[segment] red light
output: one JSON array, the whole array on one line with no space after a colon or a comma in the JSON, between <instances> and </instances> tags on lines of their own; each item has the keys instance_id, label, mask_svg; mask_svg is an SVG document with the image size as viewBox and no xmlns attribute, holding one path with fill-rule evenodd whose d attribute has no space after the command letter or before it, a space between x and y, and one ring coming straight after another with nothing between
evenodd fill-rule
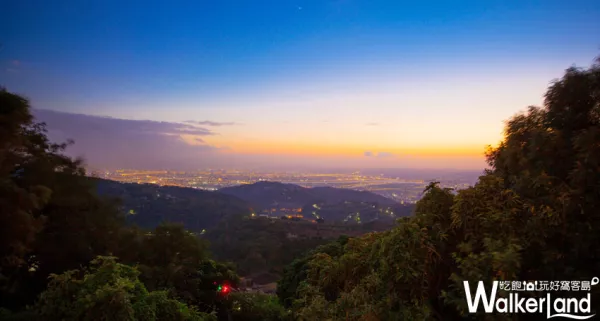
<instances>
[{"instance_id":1,"label":"red light","mask_svg":"<svg viewBox=\"0 0 600 321\"><path fill-rule=\"evenodd\" d=\"M222 292L225 293L229 292L229 287L226 285L222 287Z\"/></svg>"}]
</instances>

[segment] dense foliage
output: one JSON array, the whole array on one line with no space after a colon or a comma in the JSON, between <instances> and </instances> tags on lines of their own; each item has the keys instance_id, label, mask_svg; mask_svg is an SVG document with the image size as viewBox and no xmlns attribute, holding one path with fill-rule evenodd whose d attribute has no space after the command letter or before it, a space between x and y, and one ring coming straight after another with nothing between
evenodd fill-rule
<instances>
[{"instance_id":1,"label":"dense foliage","mask_svg":"<svg viewBox=\"0 0 600 321\"><path fill-rule=\"evenodd\" d=\"M268 295L260 293L234 293L228 298L229 310L231 312L232 320L265 321L281 321L292 320L291 315L279 302L276 296Z\"/></svg>"},{"instance_id":2,"label":"dense foliage","mask_svg":"<svg viewBox=\"0 0 600 321\"><path fill-rule=\"evenodd\" d=\"M144 230L126 225L122 203L97 195L98 181L87 178L81 162L61 155L67 144L55 144L48 141L44 124L35 123L32 118L28 100L0 88L0 320L11 320L227 320L231 315L231 303L228 297L216 291L219 283L235 287L239 279L230 266L211 259L206 243L180 225L159 225L153 230ZM182 194L186 191L165 189L177 196L167 199L183 208L191 204L219 209L217 215L226 215L227 209L244 207L238 203L224 204L224 199L234 199L228 196L206 198L208 205ZM259 300L243 299L250 294L240 293L236 296L245 303L245 308L252 311L254 302L258 305L257 310L276 315L282 308ZM143 199L141 206L155 206Z\"/></svg>"},{"instance_id":3,"label":"dense foliage","mask_svg":"<svg viewBox=\"0 0 600 321\"><path fill-rule=\"evenodd\" d=\"M159 320L202 321L216 320L215 316L198 312L182 303L170 298L165 291L147 291L145 286L138 278L139 273L136 268L118 263L111 257L99 257L93 261L89 271L68 271L60 275L52 275L48 288L41 295L35 307L39 316L45 320L146 320L150 321ZM81 273L83 277L77 278Z\"/></svg>"},{"instance_id":4,"label":"dense foliage","mask_svg":"<svg viewBox=\"0 0 600 321\"><path fill-rule=\"evenodd\" d=\"M394 226L392 223L377 221L361 224L347 224L332 222L318 223L278 219L257 218L247 218L224 220L204 235L210 242L210 248L217 258L235 263L237 271L242 275L251 277L259 283L264 284L276 281L282 274L285 266L320 245L325 244L343 235L356 236L370 232L387 230Z\"/></svg>"},{"instance_id":5,"label":"dense foliage","mask_svg":"<svg viewBox=\"0 0 600 321\"><path fill-rule=\"evenodd\" d=\"M289 307L291 306L297 292L299 285L307 278L307 274L309 270L309 263L316 254L326 254L333 258L338 258L343 253L344 247L348 240L348 236L341 236L335 241L319 246L301 257L295 260L285 268L281 279L278 283L277 294L284 306Z\"/></svg>"},{"instance_id":6,"label":"dense foliage","mask_svg":"<svg viewBox=\"0 0 600 321\"><path fill-rule=\"evenodd\" d=\"M318 236L310 236L294 238L288 237L293 233L301 234L303 230L310 232L318 227L314 223L289 222L277 220L261 219L247 219L240 219L223 221L213 229L208 231L206 237L212 244L211 249L219 259L235 262L239 274L256 276L265 275L265 282L275 282L285 266L307 251L327 242L328 237Z\"/></svg>"},{"instance_id":7,"label":"dense foliage","mask_svg":"<svg viewBox=\"0 0 600 321\"><path fill-rule=\"evenodd\" d=\"M46 138L44 125L33 123L27 100L0 88L0 256L0 302L9 307L21 306L32 302L40 291L45 288L48 275L74 269L86 264L97 255L117 246L117 237L123 221L113 203L101 199L93 192L93 186L85 179L84 172L79 161L62 156L61 152L67 144L53 144Z\"/></svg>"},{"instance_id":8,"label":"dense foliage","mask_svg":"<svg viewBox=\"0 0 600 321\"><path fill-rule=\"evenodd\" d=\"M204 241L177 225L160 225L151 231L126 226L118 203L98 196L93 181L85 177L81 163L60 154L67 145L47 141L43 124L33 123L27 100L0 89L0 318L14 320L331 320L393 320L536 319L536 314L468 314L463 281L524 280L590 280L600 269L600 82L600 62L588 69L570 69L547 89L543 108L532 107L507 122L505 139L498 147L488 149L487 158L490 168L479 179L475 186L459 191L441 188L434 182L428 186L412 217L400 218L393 229L357 237L344 237L299 256L319 243L285 247L279 240L292 240L287 230L278 229L268 220L224 221L212 234L218 245L234 246L240 250L230 255L246 258L249 267L265 265L268 260L298 258L284 269L277 293L279 300L267 295L237 292L226 294L217 292L218 285L225 283L234 287L239 281L231 266L211 259ZM600 286L592 287L592 297L598 298ZM598 299L592 301L594 314L598 309ZM545 295L541 292L530 292L523 295ZM247 229L254 224L268 224Z\"/></svg>"},{"instance_id":9,"label":"dense foliage","mask_svg":"<svg viewBox=\"0 0 600 321\"><path fill-rule=\"evenodd\" d=\"M393 230L350 239L340 252L316 251L302 261L295 262L289 269L297 271L286 275L280 283L279 297L287 302L292 299L296 318L300 320L455 320L468 318L487 319L533 319L538 315L500 315L468 314L463 281L483 281L488 284L493 280L591 280L600 269L600 137L600 65L596 64L587 70L571 68L547 90L543 108L531 107L524 113L515 116L507 123L505 139L497 148L489 148L487 159L491 168L482 175L475 186L455 193L434 183L430 184L423 199L418 202L415 217L401 219ZM592 296L600 294L597 287L592 287ZM597 301L592 307L597 311Z\"/></svg>"}]
</instances>

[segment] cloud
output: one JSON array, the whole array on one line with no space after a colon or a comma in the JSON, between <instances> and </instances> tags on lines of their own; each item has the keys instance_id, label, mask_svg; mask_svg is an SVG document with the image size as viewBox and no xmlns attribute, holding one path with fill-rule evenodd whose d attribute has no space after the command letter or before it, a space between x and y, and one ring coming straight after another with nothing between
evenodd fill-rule
<instances>
[{"instance_id":1,"label":"cloud","mask_svg":"<svg viewBox=\"0 0 600 321\"><path fill-rule=\"evenodd\" d=\"M21 65L21 61L19 60L13 60L9 63L13 66L18 67Z\"/></svg>"},{"instance_id":2,"label":"cloud","mask_svg":"<svg viewBox=\"0 0 600 321\"><path fill-rule=\"evenodd\" d=\"M375 153L370 151L365 151L364 154L364 156L368 157L372 157L374 156L380 158L387 158L394 157L394 154L387 152L379 152Z\"/></svg>"},{"instance_id":3,"label":"cloud","mask_svg":"<svg viewBox=\"0 0 600 321\"><path fill-rule=\"evenodd\" d=\"M224 122L204 121L198 121L189 120L183 122L186 123L204 126L211 126L215 127L224 126L228 126L239 125L238 123L234 122Z\"/></svg>"},{"instance_id":4,"label":"cloud","mask_svg":"<svg viewBox=\"0 0 600 321\"><path fill-rule=\"evenodd\" d=\"M44 121L47 125L49 138L56 142L62 142L72 138L76 143L67 149L66 154L75 157L83 157L89 165L104 168L189 168L193 166L197 168L209 159L206 156L218 153L220 148L207 144L202 137L207 137L217 134L208 129L181 123L144 120L131 120L35 109L33 113L37 121ZM185 141L182 136L193 136Z\"/></svg>"},{"instance_id":5,"label":"cloud","mask_svg":"<svg viewBox=\"0 0 600 321\"><path fill-rule=\"evenodd\" d=\"M379 152L377 155L377 157L384 158L394 157L394 154L387 152Z\"/></svg>"},{"instance_id":6,"label":"cloud","mask_svg":"<svg viewBox=\"0 0 600 321\"><path fill-rule=\"evenodd\" d=\"M380 124L381 123L373 122L369 122L371 123L366 123L366 126L379 126Z\"/></svg>"}]
</instances>

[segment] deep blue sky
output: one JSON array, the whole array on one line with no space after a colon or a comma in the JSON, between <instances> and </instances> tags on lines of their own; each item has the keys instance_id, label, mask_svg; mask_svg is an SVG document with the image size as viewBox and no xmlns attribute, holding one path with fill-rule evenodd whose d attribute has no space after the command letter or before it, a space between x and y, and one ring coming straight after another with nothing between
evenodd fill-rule
<instances>
[{"instance_id":1,"label":"deep blue sky","mask_svg":"<svg viewBox=\"0 0 600 321\"><path fill-rule=\"evenodd\" d=\"M244 129L229 129L212 143L226 147L268 145L270 151L284 153L281 141L270 138L283 135L305 151L326 136L330 145L344 145L345 152L374 148L397 151L414 146L401 139L389 139L390 135L405 135L390 128L373 133L358 131L356 123L378 124L395 118L413 124L438 113L442 120L453 119L475 125L466 129L474 131L490 126L476 124L480 118L497 125L492 132L449 137L456 140L474 136L494 140L503 120L528 104L538 104L548 82L571 64L588 65L600 51L600 1L354 1L350 0L326 1L164 1L44 1L12 0L2 5L3 17L0 21L0 84L29 97L35 107L61 111L135 119L182 121L190 119L245 123ZM311 128L319 133L306 136L302 130L310 120L335 123L339 124ZM430 139L418 143L435 148L448 143ZM480 142L458 142L456 148L475 148ZM351 138L353 142L341 142L331 130ZM482 113L483 95L488 95L491 105ZM265 131L265 118L277 124ZM447 136L448 128L443 126L437 136ZM419 127L439 127L435 120ZM503 100L492 99L491 95L501 96Z\"/></svg>"}]
</instances>

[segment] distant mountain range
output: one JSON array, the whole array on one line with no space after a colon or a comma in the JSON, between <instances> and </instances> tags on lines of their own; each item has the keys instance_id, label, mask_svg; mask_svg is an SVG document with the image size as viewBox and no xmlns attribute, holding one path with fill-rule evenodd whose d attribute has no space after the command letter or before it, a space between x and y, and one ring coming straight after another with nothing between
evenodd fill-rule
<instances>
[{"instance_id":1,"label":"distant mountain range","mask_svg":"<svg viewBox=\"0 0 600 321\"><path fill-rule=\"evenodd\" d=\"M151 229L164 222L179 223L189 230L196 232L209 241L211 250L217 258L234 262L240 272L250 275L269 275L269 282L277 279L285 266L302 253L341 235L357 236L368 232L385 230L393 226L397 217L410 215L414 207L410 205L403 205L374 193L326 187L304 188L296 185L271 182L264 182L227 188L214 192L195 189L149 184L122 183L104 179L90 178L96 185L100 196L119 199L127 221L142 228ZM280 207L299 208L308 220L270 219L250 215L264 208L269 208L274 204ZM312 212L325 219L320 223L313 223Z\"/></svg>"},{"instance_id":2,"label":"distant mountain range","mask_svg":"<svg viewBox=\"0 0 600 321\"><path fill-rule=\"evenodd\" d=\"M234 196L221 193L187 188L149 184L122 183L114 181L101 179L95 179L99 195L121 199L121 207L126 215L127 221L143 228L153 228L163 222L181 223L188 229L194 231L200 231L214 226L220 221L226 218L246 216L250 214L251 210L248 203Z\"/></svg>"},{"instance_id":3,"label":"distant mountain range","mask_svg":"<svg viewBox=\"0 0 600 321\"><path fill-rule=\"evenodd\" d=\"M361 202L376 203L383 206L387 205L391 206L399 204L398 203L386 197L366 191L360 191L329 187L320 187L306 188L296 185L265 181L251 184L223 188L219 190L220 193L231 195L248 202L259 209L268 208L275 206L283 207L300 208L308 204L337 204L345 201L354 202Z\"/></svg>"},{"instance_id":4,"label":"distant mountain range","mask_svg":"<svg viewBox=\"0 0 600 321\"><path fill-rule=\"evenodd\" d=\"M363 223L379 219L391 221L396 217L410 215L413 206L405 206L385 197L369 192L327 187L304 188L297 185L274 182L264 182L225 188L215 192L188 188L147 184L124 183L108 180L94 178L99 195L119 199L128 222L144 228L153 228L163 222L182 223L187 229L199 232L213 227L224 220L228 221L244 217L267 208L291 208L302 209L302 213L310 220L319 216L330 222ZM313 213L313 204L318 204L320 210L318 214ZM384 214L387 208L397 216ZM359 211L362 215L359 221L356 215Z\"/></svg>"}]
</instances>

